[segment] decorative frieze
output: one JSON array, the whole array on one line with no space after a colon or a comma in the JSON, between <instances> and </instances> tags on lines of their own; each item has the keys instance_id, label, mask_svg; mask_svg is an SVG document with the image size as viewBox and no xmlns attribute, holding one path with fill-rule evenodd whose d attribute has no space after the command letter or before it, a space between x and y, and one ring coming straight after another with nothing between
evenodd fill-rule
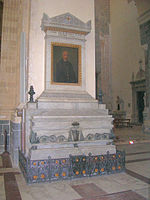
<instances>
[{"instance_id":1,"label":"decorative frieze","mask_svg":"<svg viewBox=\"0 0 150 200\"><path fill-rule=\"evenodd\" d=\"M108 151L106 155L92 155L90 152L88 156L82 155L71 155L67 158L52 159L49 157L48 159L40 160L30 160L30 158L24 156L19 150L19 162L20 168L28 184L35 183L44 182L48 182L61 180L78 178L85 177L98 176L106 174L118 173L124 171L125 169L125 152L117 151L116 154L109 154L109 152Z\"/></svg>"},{"instance_id":2,"label":"decorative frieze","mask_svg":"<svg viewBox=\"0 0 150 200\"><path fill-rule=\"evenodd\" d=\"M105 133L104 134L98 133L93 134L91 133L89 134L85 137L83 136L82 131L79 131L79 132L75 130L75 132L70 132L68 138L67 138L63 135L56 136L54 135L46 136L48 135L37 136L37 133L34 133L32 130L30 137L30 142L31 144L48 143L54 143L71 142L82 141L86 141L103 140L107 140L111 139L111 134Z\"/></svg>"},{"instance_id":3,"label":"decorative frieze","mask_svg":"<svg viewBox=\"0 0 150 200\"><path fill-rule=\"evenodd\" d=\"M77 33L73 33L62 31L56 31L48 30L46 33L45 39L52 38L50 37L61 38L59 37L66 39L70 39L74 40L75 39L76 40L85 41L85 35L82 35Z\"/></svg>"}]
</instances>

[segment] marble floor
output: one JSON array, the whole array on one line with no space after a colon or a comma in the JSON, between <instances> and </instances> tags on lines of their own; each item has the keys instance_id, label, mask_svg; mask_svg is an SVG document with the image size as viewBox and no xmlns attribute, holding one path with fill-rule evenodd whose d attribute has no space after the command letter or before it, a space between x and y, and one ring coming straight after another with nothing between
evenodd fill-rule
<instances>
[{"instance_id":1,"label":"marble floor","mask_svg":"<svg viewBox=\"0 0 150 200\"><path fill-rule=\"evenodd\" d=\"M70 180L58 182L46 183L27 185L22 175L18 169L12 168L10 157L9 153L3 153L0 157L0 200L64 200L150 200L150 143L143 143L145 144L123 145L118 145L117 148L126 151L126 171L122 173L118 174L99 176L100 177L83 178L74 180Z\"/></svg>"},{"instance_id":2,"label":"marble floor","mask_svg":"<svg viewBox=\"0 0 150 200\"><path fill-rule=\"evenodd\" d=\"M134 140L135 143L144 142L150 142L150 134L148 135L149 134L144 134L142 130L142 126L134 126L131 128L113 128L113 131L116 137L116 141L115 139L116 144L118 144L122 143L126 144L130 141L128 140Z\"/></svg>"}]
</instances>

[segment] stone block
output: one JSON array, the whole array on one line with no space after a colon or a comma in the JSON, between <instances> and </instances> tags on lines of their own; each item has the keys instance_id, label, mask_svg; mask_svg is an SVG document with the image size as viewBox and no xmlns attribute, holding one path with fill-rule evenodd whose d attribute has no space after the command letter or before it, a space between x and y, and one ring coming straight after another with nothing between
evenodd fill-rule
<instances>
[{"instance_id":1,"label":"stone block","mask_svg":"<svg viewBox=\"0 0 150 200\"><path fill-rule=\"evenodd\" d=\"M21 127L21 125L17 123L13 123L12 125L12 129L15 131L20 131Z\"/></svg>"},{"instance_id":2,"label":"stone block","mask_svg":"<svg viewBox=\"0 0 150 200\"><path fill-rule=\"evenodd\" d=\"M0 133L2 133L2 125L0 125Z\"/></svg>"},{"instance_id":3,"label":"stone block","mask_svg":"<svg viewBox=\"0 0 150 200\"><path fill-rule=\"evenodd\" d=\"M4 145L4 137L1 133L0 136L0 145Z\"/></svg>"},{"instance_id":4,"label":"stone block","mask_svg":"<svg viewBox=\"0 0 150 200\"><path fill-rule=\"evenodd\" d=\"M29 109L36 109L37 107L37 103L35 102L31 102L33 103L28 102L27 107Z\"/></svg>"}]
</instances>

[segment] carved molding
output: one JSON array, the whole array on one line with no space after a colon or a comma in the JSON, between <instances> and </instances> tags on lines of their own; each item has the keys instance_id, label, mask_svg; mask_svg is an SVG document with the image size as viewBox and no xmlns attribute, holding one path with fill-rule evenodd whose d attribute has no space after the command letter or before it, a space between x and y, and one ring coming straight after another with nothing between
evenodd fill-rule
<instances>
[{"instance_id":1,"label":"carved molding","mask_svg":"<svg viewBox=\"0 0 150 200\"><path fill-rule=\"evenodd\" d=\"M72 129L69 133L69 135L67 139L64 135L57 136L57 137L54 135L47 136L45 135L38 137L37 134L32 131L30 137L30 142L31 144L46 143L59 143L64 142L81 141L88 141L105 140L110 139L110 134L106 133L103 134L97 133L94 134L90 133L85 137L83 135L81 130L78 131L79 139L80 140L75 140L73 136L73 131Z\"/></svg>"},{"instance_id":2,"label":"carved molding","mask_svg":"<svg viewBox=\"0 0 150 200\"><path fill-rule=\"evenodd\" d=\"M85 39L85 35L83 34L81 34L73 32L74 33L70 32L65 31L65 32L61 30L54 31L52 30L47 30L47 34L46 34L45 38L50 38L48 37L52 38L51 37L57 38L55 37L61 38L59 37L64 38L65 38L73 40L75 39L83 41L87 41Z\"/></svg>"},{"instance_id":3,"label":"carved molding","mask_svg":"<svg viewBox=\"0 0 150 200\"><path fill-rule=\"evenodd\" d=\"M46 31L50 30L53 31L66 32L84 35L88 34L91 30L91 21L89 21L86 23L85 23L76 17L69 13L67 13L57 16L51 18L50 19L48 15L44 13L43 16L42 20L41 29L46 32Z\"/></svg>"},{"instance_id":4,"label":"carved molding","mask_svg":"<svg viewBox=\"0 0 150 200\"><path fill-rule=\"evenodd\" d=\"M150 9L145 12L140 16L139 16L137 20L139 24L142 24L148 21L149 19L150 21Z\"/></svg>"}]
</instances>

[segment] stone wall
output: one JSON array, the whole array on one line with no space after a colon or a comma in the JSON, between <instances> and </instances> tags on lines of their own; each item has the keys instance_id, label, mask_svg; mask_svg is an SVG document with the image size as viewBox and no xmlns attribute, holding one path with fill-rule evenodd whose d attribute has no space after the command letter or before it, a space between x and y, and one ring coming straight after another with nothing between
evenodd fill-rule
<instances>
[{"instance_id":1,"label":"stone wall","mask_svg":"<svg viewBox=\"0 0 150 200\"><path fill-rule=\"evenodd\" d=\"M0 101L0 118L6 119L10 119L11 115L11 114L15 108L19 103L19 97L20 99L19 90L19 74L20 60L19 62L20 56L19 58L20 50L20 34L22 27L22 0L5 0L3 6L3 15L2 36L1 53L0 74L0 92L1 96Z\"/></svg>"},{"instance_id":2,"label":"stone wall","mask_svg":"<svg viewBox=\"0 0 150 200\"><path fill-rule=\"evenodd\" d=\"M18 166L18 150L20 147L21 141L20 143L21 127L21 123L17 122L18 123L8 120L0 120L0 154L4 152L5 150L5 136L4 134L6 130L7 134L7 151L11 153L11 156L12 162L15 167Z\"/></svg>"},{"instance_id":3,"label":"stone wall","mask_svg":"<svg viewBox=\"0 0 150 200\"><path fill-rule=\"evenodd\" d=\"M10 150L9 150L11 154L11 158L12 160L13 166L16 166L14 167L18 166L19 151L18 151L20 147L21 141L20 143L21 135L21 125L20 123L16 123L12 121L10 123Z\"/></svg>"},{"instance_id":4,"label":"stone wall","mask_svg":"<svg viewBox=\"0 0 150 200\"><path fill-rule=\"evenodd\" d=\"M80 19L81 21L86 22L91 19L92 30L86 37L86 75L87 79L86 84L86 90L95 98L95 33L94 10L94 1L88 0L75 0L77 1L71 0L54 0L56 1L50 0L31 0L31 13L30 34L30 39L29 67L29 85L33 85L36 93L35 98L40 96L44 89L45 57L45 42L44 38L45 34L41 29L41 20L44 12L50 17L57 16L68 12Z\"/></svg>"},{"instance_id":5,"label":"stone wall","mask_svg":"<svg viewBox=\"0 0 150 200\"><path fill-rule=\"evenodd\" d=\"M144 62L144 52L140 44L140 38L139 25L137 21L138 14L136 6L134 0L129 3L126 1L114 0L116 1L110 1L111 21L112 43L112 82L113 104L113 110L116 110L117 108L116 100L118 95L124 102L124 109L127 114L127 118L130 118L132 113L132 92L131 87L129 83L131 81L132 73L136 74L139 68L139 59L142 59Z\"/></svg>"},{"instance_id":6,"label":"stone wall","mask_svg":"<svg viewBox=\"0 0 150 200\"><path fill-rule=\"evenodd\" d=\"M0 153L4 152L5 137L4 134L6 130L7 134L7 141L8 147L7 145L8 152L10 148L9 149L10 145L9 147L10 143L10 121L8 120L0 120Z\"/></svg>"},{"instance_id":7,"label":"stone wall","mask_svg":"<svg viewBox=\"0 0 150 200\"><path fill-rule=\"evenodd\" d=\"M7 149L11 154L12 163L17 167L18 159L18 148L20 145L20 124L12 121L11 120L13 117L17 106L21 103L20 100L20 40L21 32L24 32L26 37L26 54L28 57L28 43L29 31L30 9L30 0L4 0L3 9L2 33L1 55L0 66L0 125L0 153L4 152L4 146L5 140L4 135L5 129L7 132L7 141L8 145Z\"/></svg>"},{"instance_id":8,"label":"stone wall","mask_svg":"<svg viewBox=\"0 0 150 200\"><path fill-rule=\"evenodd\" d=\"M134 0L136 4L138 10L138 14L139 16L142 15L142 14L150 9L150 1L148 0L141 0L143 1L139 0Z\"/></svg>"}]
</instances>

